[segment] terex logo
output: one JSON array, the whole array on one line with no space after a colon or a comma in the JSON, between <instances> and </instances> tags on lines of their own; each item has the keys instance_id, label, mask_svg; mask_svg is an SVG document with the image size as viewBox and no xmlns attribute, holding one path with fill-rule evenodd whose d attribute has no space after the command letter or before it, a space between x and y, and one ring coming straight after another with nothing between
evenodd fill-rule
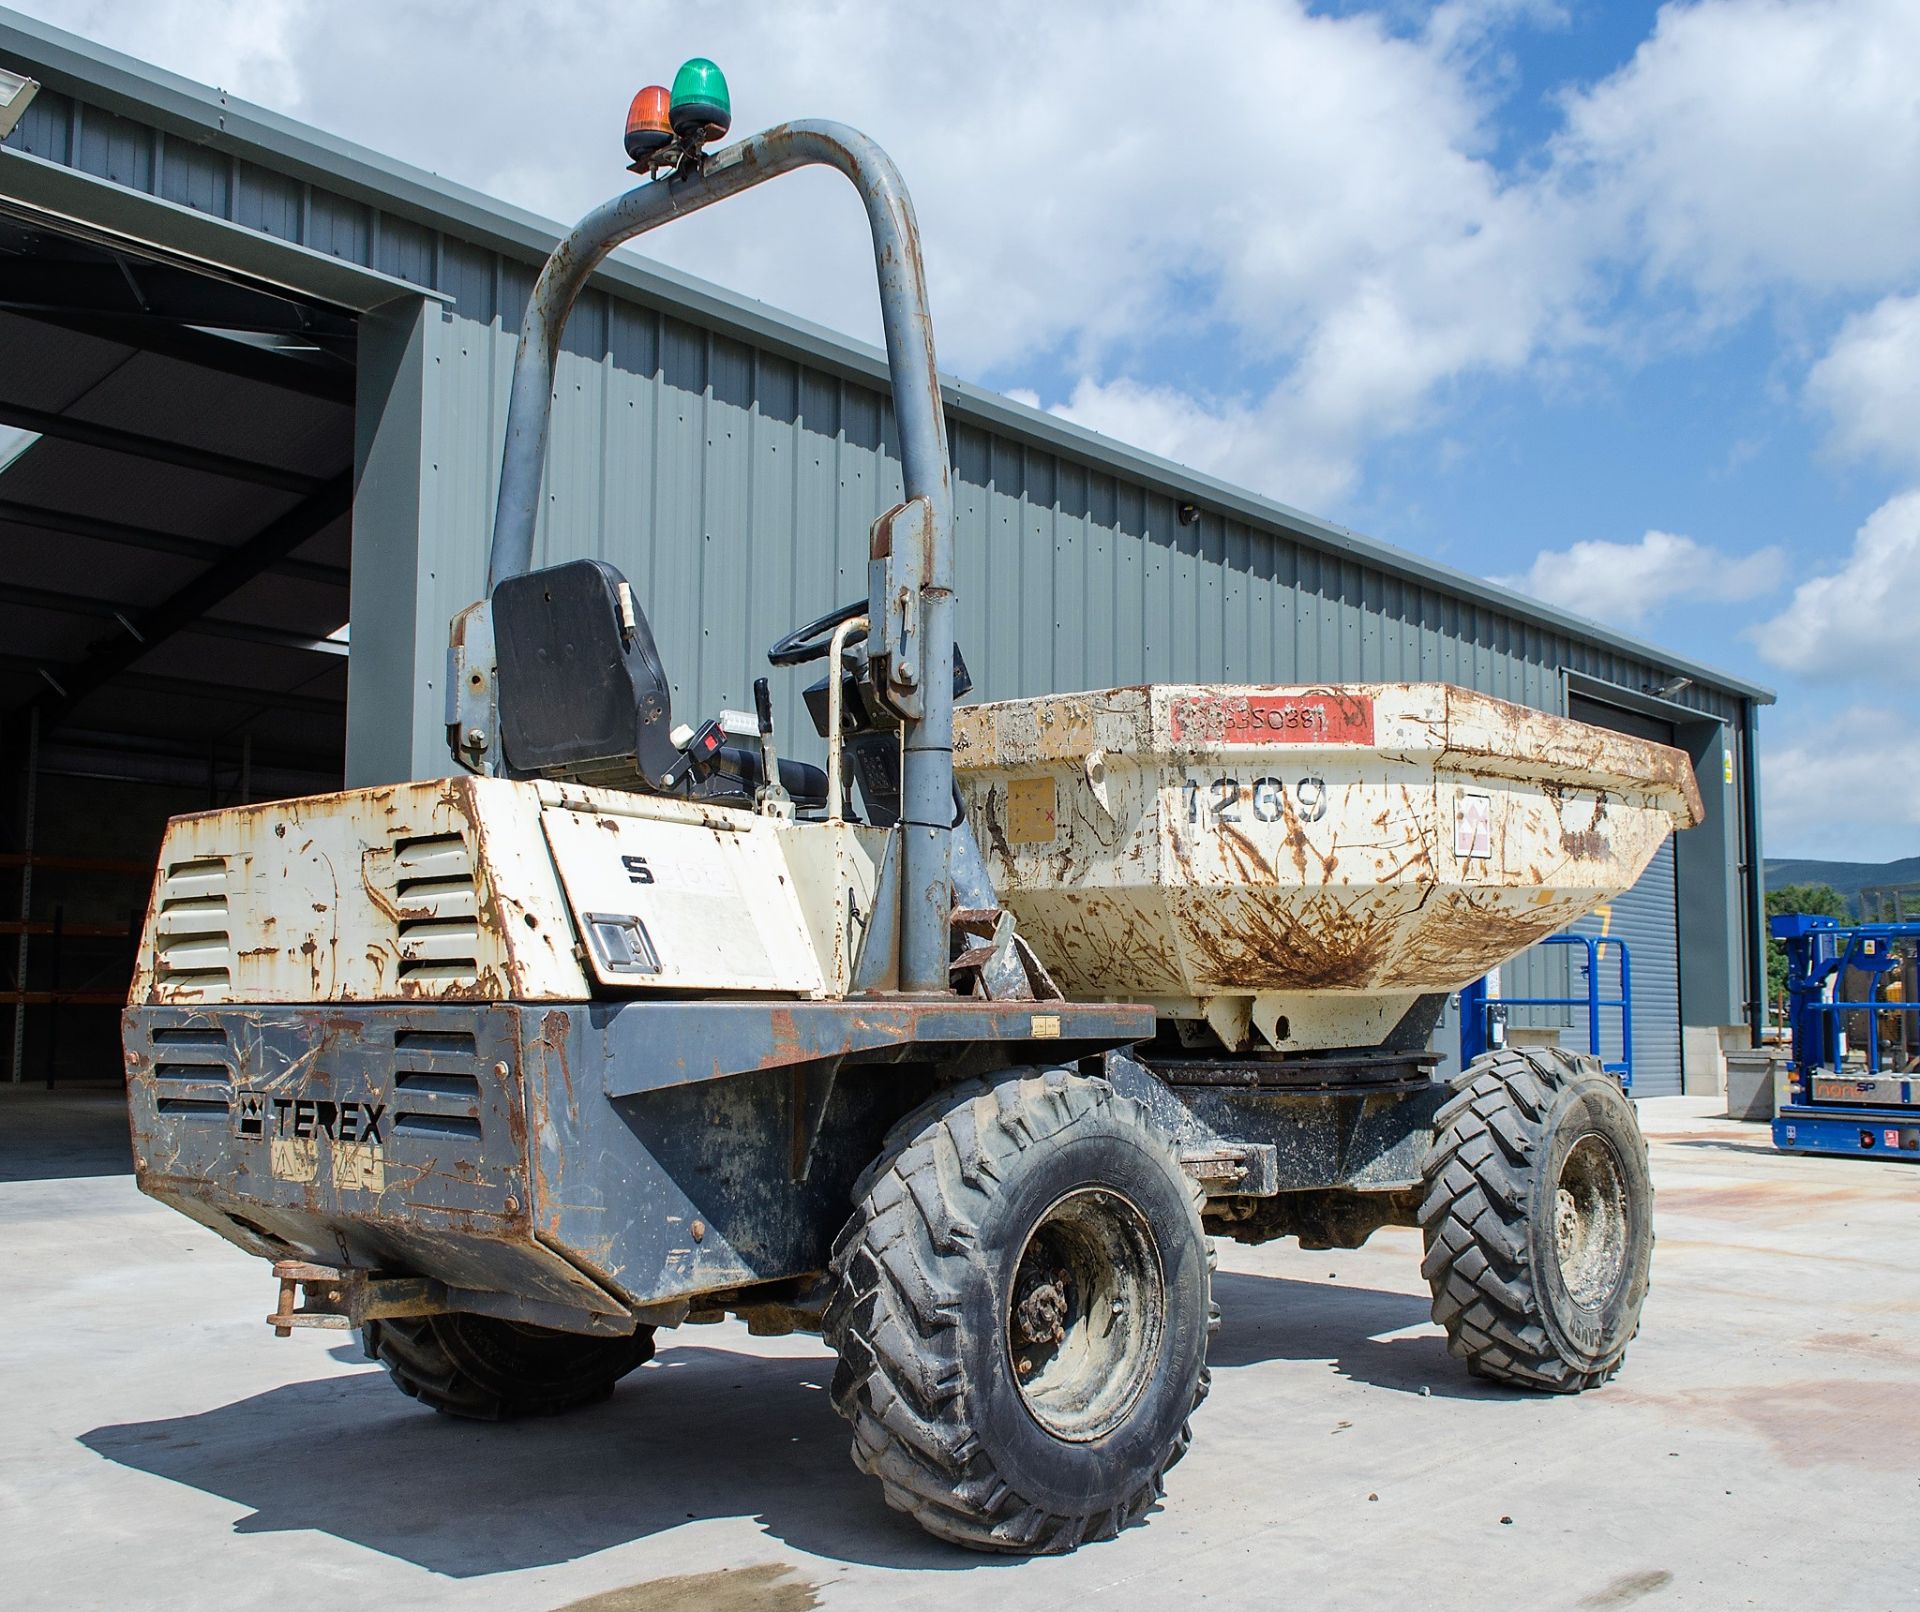
<instances>
[{"instance_id":1,"label":"terex logo","mask_svg":"<svg viewBox=\"0 0 1920 1612\"><path fill-rule=\"evenodd\" d=\"M274 1096L268 1093L243 1089L236 1094L236 1131L239 1136L311 1139L322 1135L342 1143L378 1143L384 1140L381 1128L387 1105L357 1100L342 1101Z\"/></svg>"}]
</instances>

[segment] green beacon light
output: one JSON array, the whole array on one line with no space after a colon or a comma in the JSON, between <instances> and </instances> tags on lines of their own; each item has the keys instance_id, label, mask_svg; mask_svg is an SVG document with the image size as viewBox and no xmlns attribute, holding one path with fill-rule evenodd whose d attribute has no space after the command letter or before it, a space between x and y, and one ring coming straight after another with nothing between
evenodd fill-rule
<instances>
[{"instance_id":1,"label":"green beacon light","mask_svg":"<svg viewBox=\"0 0 1920 1612\"><path fill-rule=\"evenodd\" d=\"M705 142L722 138L731 126L731 107L729 90L723 73L712 60L696 57L685 62L678 71L672 85L670 109L671 128L684 144L696 147Z\"/></svg>"}]
</instances>

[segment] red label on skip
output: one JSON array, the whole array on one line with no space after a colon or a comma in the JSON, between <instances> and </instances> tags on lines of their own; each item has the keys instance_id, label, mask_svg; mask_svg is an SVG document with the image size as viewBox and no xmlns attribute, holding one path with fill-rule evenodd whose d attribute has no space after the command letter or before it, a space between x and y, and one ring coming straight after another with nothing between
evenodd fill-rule
<instances>
[{"instance_id":1,"label":"red label on skip","mask_svg":"<svg viewBox=\"0 0 1920 1612\"><path fill-rule=\"evenodd\" d=\"M1259 694L1175 701L1170 709L1173 739L1230 744L1373 744L1375 735L1373 698L1318 692L1310 694Z\"/></svg>"}]
</instances>

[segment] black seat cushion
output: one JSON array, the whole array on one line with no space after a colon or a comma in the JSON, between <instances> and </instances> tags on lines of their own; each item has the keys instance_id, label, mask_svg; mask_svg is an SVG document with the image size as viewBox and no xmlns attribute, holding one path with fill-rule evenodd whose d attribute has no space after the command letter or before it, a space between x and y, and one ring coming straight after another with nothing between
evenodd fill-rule
<instances>
[{"instance_id":1,"label":"black seat cushion","mask_svg":"<svg viewBox=\"0 0 1920 1612\"><path fill-rule=\"evenodd\" d=\"M646 787L654 788L679 756L671 742L671 694L648 622L625 580L615 567L598 560L576 560L502 581L492 594L500 735L509 770L518 775L550 775L632 758Z\"/></svg>"}]
</instances>

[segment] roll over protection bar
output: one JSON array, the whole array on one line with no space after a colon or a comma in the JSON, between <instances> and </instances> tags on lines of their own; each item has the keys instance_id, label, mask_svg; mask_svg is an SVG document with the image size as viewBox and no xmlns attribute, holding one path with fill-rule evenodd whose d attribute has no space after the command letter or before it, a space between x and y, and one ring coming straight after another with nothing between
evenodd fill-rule
<instances>
[{"instance_id":1,"label":"roll over protection bar","mask_svg":"<svg viewBox=\"0 0 1920 1612\"><path fill-rule=\"evenodd\" d=\"M948 447L917 223L906 186L891 159L866 136L838 123L809 120L782 124L629 191L587 214L549 256L531 294L516 357L489 567L488 592L531 565L551 416L554 369L566 320L592 273L615 246L793 169L817 165L833 168L852 181L866 209L871 231L907 504L923 503L924 551L894 555L890 516L876 523L876 539L886 527L888 550L870 566L870 620L904 624L909 647L877 628L876 655L892 658L880 684L907 691L902 785L899 984L907 993L948 992L952 835L952 698L949 678L922 673L951 665L953 649L952 503Z\"/></svg>"}]
</instances>

